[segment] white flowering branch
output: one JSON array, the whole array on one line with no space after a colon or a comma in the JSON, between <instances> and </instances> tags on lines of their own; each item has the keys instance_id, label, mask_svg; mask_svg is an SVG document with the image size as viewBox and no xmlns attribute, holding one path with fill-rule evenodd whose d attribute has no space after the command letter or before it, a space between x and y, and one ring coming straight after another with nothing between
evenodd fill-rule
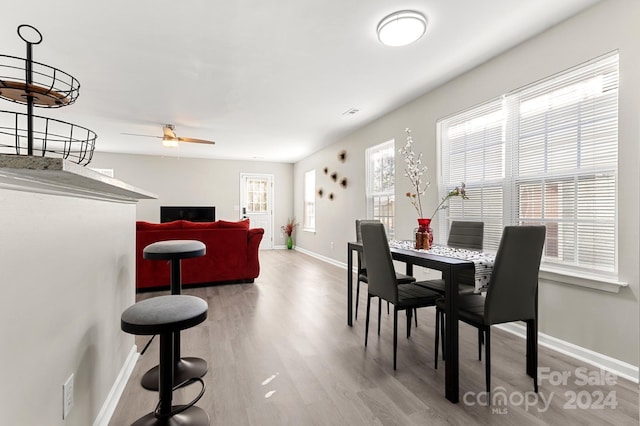
<instances>
[{"instance_id":1,"label":"white flowering branch","mask_svg":"<svg viewBox=\"0 0 640 426\"><path fill-rule=\"evenodd\" d=\"M460 187L456 187L452 190L444 197L442 199L440 203L435 210L432 215L430 219L432 220L435 215L439 210L448 208L449 204L445 204L451 197L460 196L465 200L470 198L466 194L466 186L464 182L462 182Z\"/></svg>"},{"instance_id":2,"label":"white flowering branch","mask_svg":"<svg viewBox=\"0 0 640 426\"><path fill-rule=\"evenodd\" d=\"M404 147L399 150L399 153L403 155L405 162L405 176L409 178L414 192L407 192L406 195L416 210L420 218L424 218L421 200L421 196L425 194L431 183L429 182L422 183L422 177L428 170L427 166L422 166L422 153L416 155L413 149L413 141L410 128L406 128L405 131L407 134L407 141Z\"/></svg>"}]
</instances>

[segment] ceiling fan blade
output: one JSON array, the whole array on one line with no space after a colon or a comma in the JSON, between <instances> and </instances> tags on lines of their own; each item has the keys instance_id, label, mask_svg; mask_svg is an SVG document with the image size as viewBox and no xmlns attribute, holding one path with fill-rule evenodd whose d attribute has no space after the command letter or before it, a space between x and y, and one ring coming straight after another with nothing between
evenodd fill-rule
<instances>
[{"instance_id":1,"label":"ceiling fan blade","mask_svg":"<svg viewBox=\"0 0 640 426\"><path fill-rule=\"evenodd\" d=\"M182 137L178 137L177 140L181 142L199 143L202 144L215 144L215 141L212 141L194 138Z\"/></svg>"},{"instance_id":2,"label":"ceiling fan blade","mask_svg":"<svg viewBox=\"0 0 640 426\"><path fill-rule=\"evenodd\" d=\"M122 132L119 134L133 136L145 137L162 138L162 136L158 136L154 135L143 134L129 133Z\"/></svg>"}]
</instances>

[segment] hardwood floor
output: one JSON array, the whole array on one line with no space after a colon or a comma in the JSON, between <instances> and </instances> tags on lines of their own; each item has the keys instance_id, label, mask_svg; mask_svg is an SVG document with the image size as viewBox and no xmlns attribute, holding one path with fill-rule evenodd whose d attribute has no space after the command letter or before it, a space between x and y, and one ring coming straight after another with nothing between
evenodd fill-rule
<instances>
[{"instance_id":1,"label":"hardwood floor","mask_svg":"<svg viewBox=\"0 0 640 426\"><path fill-rule=\"evenodd\" d=\"M595 382L599 369L542 347L539 351L539 366L548 368L553 379L562 374L571 374L563 384L547 379L541 382L539 395L533 394L533 384L525 373L525 341L498 329L492 329L492 395L503 397L490 406L484 404L484 363L477 360L477 330L460 323L460 403L452 404L444 398L444 364L440 361L438 370L434 369L434 307L418 311L418 328L413 330L410 340L405 338L405 321L399 321L398 368L394 372L392 362L392 318L383 311L381 336L377 337L377 304L373 305L368 348L364 348L364 324L366 301L366 284L361 293L359 318L352 327L346 326L346 271L295 251L260 251L261 274L254 284L240 284L187 289L183 293L203 297L209 304L208 321L182 333L182 355L206 358L210 369L205 376L206 392L197 405L209 413L212 425L423 425L428 424L467 425L471 424L512 425L638 425L638 385L620 378L611 378L616 384L582 385L581 379L587 372ZM110 423L114 426L127 425L155 408L158 393L145 390L139 385L142 374L158 362L158 338L139 360ZM174 392L174 404L187 403L199 392L198 384ZM139 351L148 342L148 336L136 336ZM139 295L139 300L165 293L146 293Z\"/></svg>"}]
</instances>

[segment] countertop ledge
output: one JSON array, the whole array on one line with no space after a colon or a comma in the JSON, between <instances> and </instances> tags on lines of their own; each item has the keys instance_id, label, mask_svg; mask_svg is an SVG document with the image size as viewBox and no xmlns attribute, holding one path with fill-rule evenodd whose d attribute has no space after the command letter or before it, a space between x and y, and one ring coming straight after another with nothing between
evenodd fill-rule
<instances>
[{"instance_id":1,"label":"countertop ledge","mask_svg":"<svg viewBox=\"0 0 640 426\"><path fill-rule=\"evenodd\" d=\"M56 158L0 154L0 188L75 197L124 202L136 202L142 199L158 199L157 195L103 174L61 158Z\"/></svg>"}]
</instances>

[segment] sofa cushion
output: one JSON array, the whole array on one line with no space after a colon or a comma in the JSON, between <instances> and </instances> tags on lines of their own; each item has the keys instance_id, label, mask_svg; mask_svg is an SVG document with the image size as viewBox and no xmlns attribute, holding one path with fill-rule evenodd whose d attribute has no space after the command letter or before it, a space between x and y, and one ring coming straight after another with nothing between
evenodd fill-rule
<instances>
[{"instance_id":1,"label":"sofa cushion","mask_svg":"<svg viewBox=\"0 0 640 426\"><path fill-rule=\"evenodd\" d=\"M220 227L219 226L218 222L200 222L182 221L182 229L217 229Z\"/></svg>"},{"instance_id":2,"label":"sofa cushion","mask_svg":"<svg viewBox=\"0 0 640 426\"><path fill-rule=\"evenodd\" d=\"M235 222L220 220L216 222L218 223L220 228L225 229L243 229L248 230L250 227L250 221L248 218L243 220Z\"/></svg>"},{"instance_id":3,"label":"sofa cushion","mask_svg":"<svg viewBox=\"0 0 640 426\"><path fill-rule=\"evenodd\" d=\"M176 220L176 221L161 223L153 223L142 221L136 221L136 231L160 230L164 230L181 229L182 227L181 220Z\"/></svg>"}]
</instances>

